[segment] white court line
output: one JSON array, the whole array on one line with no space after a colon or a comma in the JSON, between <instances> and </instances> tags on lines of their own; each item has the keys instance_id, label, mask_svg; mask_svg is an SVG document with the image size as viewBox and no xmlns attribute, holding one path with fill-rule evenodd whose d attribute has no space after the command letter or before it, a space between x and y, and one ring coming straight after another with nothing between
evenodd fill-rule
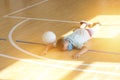
<instances>
[{"instance_id":1,"label":"white court line","mask_svg":"<svg viewBox=\"0 0 120 80\"><path fill-rule=\"evenodd\" d=\"M22 52L35 57L38 58L40 57L38 56L33 54L21 48L15 44L12 38L13 31L19 26L24 23L30 20L28 19L26 19L22 21L13 27L9 33L8 38L11 44L17 49L21 51L22 51ZM45 59L43 58L41 57L41 59Z\"/></svg>"},{"instance_id":2,"label":"white court line","mask_svg":"<svg viewBox=\"0 0 120 80\"><path fill-rule=\"evenodd\" d=\"M35 20L39 20L52 22L56 22L69 23L73 23L78 24L79 22L78 21L74 21L62 20L49 19L41 18L30 18L24 17L12 16L8 16L5 18L9 18L20 19L24 19Z\"/></svg>"},{"instance_id":3,"label":"white court line","mask_svg":"<svg viewBox=\"0 0 120 80\"><path fill-rule=\"evenodd\" d=\"M42 19L42 18L26 18L26 17L16 17L16 16L8 16L30 8L43 3L49 0L45 0L38 3L36 3L30 6L27 6L28 7L22 8L22 9L16 11L11 13L3 17L18 18L18 19L27 19L27 20L23 21L23 23L28 21L28 20L44 20L44 21L55 21L56 22L80 23L76 21L63 21L63 20ZM36 57L37 58L45 59L50 61L56 61L56 60L52 60L50 59L38 56L31 53L30 55ZM27 53L29 54L30 52L28 52L20 48L19 48L19 46L16 46L16 48L25 53ZM101 65L89 65L89 64L80 64L80 65L84 65L84 66L101 66ZM70 62L57 61L57 62L67 63L67 64L71 64ZM102 67L104 66L104 67L109 67L109 65L102 65ZM19 25L19 24L18 24ZM72 63L73 64L73 63ZM111 65L110 66L111 66Z\"/></svg>"},{"instance_id":4,"label":"white court line","mask_svg":"<svg viewBox=\"0 0 120 80\"><path fill-rule=\"evenodd\" d=\"M63 20L42 19L42 18L26 18L26 17L16 17L16 16L8 16L12 14L14 14L21 11L32 7L42 3L41 4L49 0L45 0L41 2L32 5L34 5L29 6L22 9L9 14L6 17L9 17L9 18L27 19L18 24L15 26L18 26L21 25L22 23L27 22L28 20L44 20L44 21L67 22L67 23L80 23L75 21L63 21ZM44 59L49 61L55 61L55 62L67 63L67 64L71 64L70 62L58 61L57 60L52 60L52 59L44 58L44 57L41 57L34 54L33 53L31 53L19 47L19 46L16 45L16 46L14 42L10 43L13 44L15 48L17 48L19 50L29 55L36 57L36 58L41 58L41 59ZM89 65L89 64L80 64L80 65L84 65L84 66L101 66L101 65ZM104 66L104 67L108 67L109 65L102 65L102 67ZM11 41L13 41L12 39ZM14 31L14 30L13 30ZM73 63L72 63L73 64ZM74 63L75 64L75 63Z\"/></svg>"},{"instance_id":5,"label":"white court line","mask_svg":"<svg viewBox=\"0 0 120 80\"><path fill-rule=\"evenodd\" d=\"M43 0L43 1L36 3L30 6L28 6L24 8L18 10L8 14L2 17L9 17L7 16L12 15L22 11L33 7L40 4L47 2L49 0Z\"/></svg>"},{"instance_id":6,"label":"white court line","mask_svg":"<svg viewBox=\"0 0 120 80\"><path fill-rule=\"evenodd\" d=\"M75 70L80 71L91 72L89 73L93 72L103 74L115 75L116 77L116 75L119 76L120 76L120 74L116 73L104 72L91 70L84 70L80 69L70 68L66 67L68 68L61 66L62 67L58 66L54 66L50 64L49 66L58 68L62 68L68 70ZM37 19L33 18L26 18L26 20L22 21L21 24L17 24L18 26L25 22L27 22L29 20L41 20L50 21L63 22L75 23L79 23L80 22L68 21L62 21L58 20L44 19L39 19L35 18ZM9 14L3 17L8 17L8 16L19 12L32 7L34 6L29 7L31 6L29 6L27 7L22 9ZM20 48L18 47L20 46L16 46L18 50L19 49L21 51L29 54L29 52L24 50ZM32 54L31 53L32 56L40 58L40 57L41 56L39 56ZM49 65L44 63L43 64L40 62L39 64L43 65L44 64L45 65ZM23 60L25 62L29 62L34 63L30 61ZM19 60L19 58L15 58L14 56L14 59ZM42 57L41 58L45 59L47 59ZM43 1L47 2L45 0ZM33 62L35 63L37 63L37 62ZM38 5L38 4L37 3L37 5ZM20 18L20 17L19 16L19 18ZM24 19L25 19L25 18L24 17ZM13 31L14 31L14 30L13 29ZM14 42L13 41L13 43L14 43ZM12 43L11 42L11 44L12 44ZM15 46L15 45L14 44L14 46ZM0 56L1 56L1 55L0 54ZM7 57L8 57L8 56L7 55ZM12 58L13 58L13 57L12 56Z\"/></svg>"},{"instance_id":7,"label":"white court line","mask_svg":"<svg viewBox=\"0 0 120 80\"><path fill-rule=\"evenodd\" d=\"M6 58L20 61L29 63L34 64L38 64L44 66L49 66L48 69L50 67L63 69L68 70L80 71L90 73L94 73L107 75L116 76L120 76L120 73L109 72L105 71L93 70L88 70L77 68L69 67L65 67L60 65L54 64L50 64L42 62L39 62L31 60L24 59L11 56L7 55L6 56L3 52L2 55L0 52L0 56Z\"/></svg>"},{"instance_id":8,"label":"white court line","mask_svg":"<svg viewBox=\"0 0 120 80\"><path fill-rule=\"evenodd\" d=\"M66 61L68 62L62 61L60 61L47 58L41 56L35 55L35 54L23 49L16 44L15 43L12 37L13 33L15 30L17 28L22 24L30 20L28 19L26 19L20 22L14 26L13 27L10 31L8 37L9 41L13 47L14 47L25 54L32 56L36 58L44 59L45 60L49 61L53 62L51 61L59 63L72 64L79 64L77 63L73 63ZM107 65L109 64L105 65L96 65L84 64L80 64L78 65L87 66L92 66L105 67L112 67L113 65ZM117 65L119 64L115 64ZM114 65L114 66L115 66L115 65Z\"/></svg>"},{"instance_id":9,"label":"white court line","mask_svg":"<svg viewBox=\"0 0 120 80\"><path fill-rule=\"evenodd\" d=\"M43 57L36 55L28 51L21 48L17 45L15 44L13 39L12 36L12 35L16 28L20 26L22 24L30 20L28 19L26 19L20 22L14 26L13 27L10 31L8 37L9 41L11 44L13 46L20 51L28 55L32 56L36 58L38 58L50 61L59 62L64 63L71 64L71 62L67 62L54 60Z\"/></svg>"}]
</instances>

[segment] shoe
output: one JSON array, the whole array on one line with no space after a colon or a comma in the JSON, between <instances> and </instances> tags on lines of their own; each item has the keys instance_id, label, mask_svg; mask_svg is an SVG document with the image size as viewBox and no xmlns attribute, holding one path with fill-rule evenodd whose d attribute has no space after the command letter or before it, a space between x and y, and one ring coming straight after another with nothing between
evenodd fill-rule
<instances>
[{"instance_id":1,"label":"shoe","mask_svg":"<svg viewBox=\"0 0 120 80\"><path fill-rule=\"evenodd\" d=\"M85 24L86 24L86 27L91 27L92 26L91 23L88 22L83 20L84 21L80 21L80 25Z\"/></svg>"},{"instance_id":2,"label":"shoe","mask_svg":"<svg viewBox=\"0 0 120 80\"><path fill-rule=\"evenodd\" d=\"M92 24L92 28L93 27L98 24L99 25L101 26L101 23L99 22L95 22Z\"/></svg>"}]
</instances>

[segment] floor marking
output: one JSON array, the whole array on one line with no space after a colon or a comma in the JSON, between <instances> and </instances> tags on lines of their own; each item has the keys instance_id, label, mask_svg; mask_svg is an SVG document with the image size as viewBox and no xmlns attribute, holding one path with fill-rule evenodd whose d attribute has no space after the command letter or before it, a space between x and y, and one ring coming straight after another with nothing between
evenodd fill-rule
<instances>
[{"instance_id":1,"label":"floor marking","mask_svg":"<svg viewBox=\"0 0 120 80\"><path fill-rule=\"evenodd\" d=\"M98 50L89 50L90 52L94 52L103 53L112 54L116 54L120 55L120 53L118 52L111 52Z\"/></svg>"},{"instance_id":2,"label":"floor marking","mask_svg":"<svg viewBox=\"0 0 120 80\"><path fill-rule=\"evenodd\" d=\"M10 31L8 37L9 41L11 44L13 46L17 49L21 51L22 52L35 57L38 58L45 59L47 58L41 57L39 56L31 53L21 48L17 45L15 44L12 38L12 33L13 35L14 30L22 24L30 20L28 19L26 19L22 21L15 25Z\"/></svg>"},{"instance_id":3,"label":"floor marking","mask_svg":"<svg viewBox=\"0 0 120 80\"><path fill-rule=\"evenodd\" d=\"M14 42L12 38L12 35L16 28L20 26L22 24L30 20L28 19L26 19L20 22L14 26L12 28L9 33L8 38L8 39L12 46L19 50L20 51L24 53L22 54L26 54L34 57L37 58L43 59L51 62L63 63L68 64L79 64L77 63L71 63L71 61L61 61L47 58L41 56L35 55L35 54L23 49L16 44ZM81 65L87 66L108 66L109 67L113 65L108 65L110 66L106 65L91 65L87 64L83 64Z\"/></svg>"},{"instance_id":4,"label":"floor marking","mask_svg":"<svg viewBox=\"0 0 120 80\"><path fill-rule=\"evenodd\" d=\"M2 16L5 17L9 17L7 16L12 15L22 11L33 7L40 4L47 2L49 0L43 0L43 1L36 3L30 6L28 6L24 8L18 10L8 14L9 15Z\"/></svg>"},{"instance_id":5,"label":"floor marking","mask_svg":"<svg viewBox=\"0 0 120 80\"><path fill-rule=\"evenodd\" d=\"M6 41L7 39L4 38L0 38L0 40Z\"/></svg>"},{"instance_id":6,"label":"floor marking","mask_svg":"<svg viewBox=\"0 0 120 80\"><path fill-rule=\"evenodd\" d=\"M71 62L67 62L61 61L50 59L40 56L39 56L27 51L27 50L22 49L22 48L15 44L12 38L12 33L13 35L14 30L22 24L30 20L28 19L26 19L20 22L14 26L13 27L10 31L8 37L8 39L12 46L14 47L25 54L32 56L36 58L38 58L50 61L59 62L64 63L71 64Z\"/></svg>"},{"instance_id":7,"label":"floor marking","mask_svg":"<svg viewBox=\"0 0 120 80\"><path fill-rule=\"evenodd\" d=\"M73 23L78 24L79 22L78 21L74 21L62 20L49 19L41 18L30 18L24 17L12 16L7 16L6 18L21 19L23 19L36 20L47 21L52 22L56 22L69 23Z\"/></svg>"},{"instance_id":8,"label":"floor marking","mask_svg":"<svg viewBox=\"0 0 120 80\"><path fill-rule=\"evenodd\" d=\"M0 56L3 57L10 59L16 60L24 62L27 62L33 64L38 64L44 66L49 66L48 69L50 67L63 69L68 70L80 71L90 73L94 73L107 75L118 76L120 76L120 73L110 72L106 71L108 72L104 71L94 70L88 70L77 68L70 67L66 67L59 65L55 64L51 64L40 62L35 61L31 60L24 59L11 56L7 55L6 56L3 52L2 55L0 52Z\"/></svg>"},{"instance_id":9,"label":"floor marking","mask_svg":"<svg viewBox=\"0 0 120 80\"><path fill-rule=\"evenodd\" d=\"M53 19L41 18L33 18L27 17L15 16L8 16L4 18L8 18L19 19L24 19L37 20L45 21L56 22L69 23L79 24L81 22L79 21L75 21L63 20L57 20ZM101 26L113 26L113 25L101 24ZM115 27L119 27L119 24L114 24L114 28Z\"/></svg>"},{"instance_id":10,"label":"floor marking","mask_svg":"<svg viewBox=\"0 0 120 80\"><path fill-rule=\"evenodd\" d=\"M77 70L78 71L90 72L91 73L91 72L96 72L96 71L92 70L75 69L75 68L70 68L68 67L66 68L66 67L54 66L54 67L56 67L56 68L62 68L67 70ZM109 74L110 75L120 76L120 74L117 73L111 73L111 72L101 72L101 71L97 71L97 73L100 73L100 74ZM20 58L12 57L11 56L7 56L8 55L0 54L0 56L5 57L10 59L21 60ZM33 61L23 60L22 61L24 61L24 62L30 62L30 63L33 63ZM25 21L23 21L23 23L28 21L29 19L34 20L30 18L26 18L26 20ZM6 17L13 14L15 14L15 13L13 13L6 15ZM39 63L36 63L35 61L34 63L36 63L36 64L41 64L41 65L44 65L42 63L39 62ZM53 65L49 65L44 63L45 65L53 67ZM43 19L43 20L48 20L49 21L50 19ZM54 21L54 20L51 20L51 21ZM56 21L59 21L59 20L56 20ZM17 13L17 10L16 13ZM31 8L31 7L30 7ZM37 20L37 19L36 19ZM42 20L42 19L41 19ZM78 23L78 22L77 22Z\"/></svg>"},{"instance_id":11,"label":"floor marking","mask_svg":"<svg viewBox=\"0 0 120 80\"><path fill-rule=\"evenodd\" d=\"M96 52L101 53L112 54L116 54L120 55L120 53L118 52L111 52L98 50L87 50L90 52ZM46 44L42 43L32 42L21 40L16 40L16 42L29 44L34 44L46 46L44 45Z\"/></svg>"},{"instance_id":12,"label":"floor marking","mask_svg":"<svg viewBox=\"0 0 120 80\"><path fill-rule=\"evenodd\" d=\"M22 43L31 44L43 45L45 46L46 45L42 43L32 42L20 40L16 40L16 42Z\"/></svg>"}]
</instances>

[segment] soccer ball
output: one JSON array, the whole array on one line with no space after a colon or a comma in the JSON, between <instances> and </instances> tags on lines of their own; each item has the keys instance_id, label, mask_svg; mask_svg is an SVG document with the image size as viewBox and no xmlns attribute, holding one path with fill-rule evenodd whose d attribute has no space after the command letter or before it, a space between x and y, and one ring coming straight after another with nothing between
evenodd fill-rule
<instances>
[{"instance_id":1,"label":"soccer ball","mask_svg":"<svg viewBox=\"0 0 120 80\"><path fill-rule=\"evenodd\" d=\"M48 44L56 42L56 37L55 33L51 31L46 31L48 32L44 32L43 36L42 34L42 39L45 44Z\"/></svg>"}]
</instances>

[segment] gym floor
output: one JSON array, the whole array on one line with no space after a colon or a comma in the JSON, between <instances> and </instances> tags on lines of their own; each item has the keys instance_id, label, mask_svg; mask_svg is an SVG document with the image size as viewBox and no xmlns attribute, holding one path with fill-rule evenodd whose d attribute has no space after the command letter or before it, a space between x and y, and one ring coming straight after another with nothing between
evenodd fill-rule
<instances>
[{"instance_id":1,"label":"gym floor","mask_svg":"<svg viewBox=\"0 0 120 80\"><path fill-rule=\"evenodd\" d=\"M120 0L108 0L110 1L104 0L0 0L0 80L120 80L120 47L119 49L120 41L120 4ZM62 51L57 48L50 50L47 55L41 56L40 54L45 47L41 39L43 32L48 31L52 31L56 33L58 39L72 31L74 28L79 27L79 23L82 19L91 22L100 21L101 25L100 29L87 44L88 44L90 48L88 52L80 57L79 59L75 60L71 56L79 50L67 51Z\"/></svg>"}]
</instances>

